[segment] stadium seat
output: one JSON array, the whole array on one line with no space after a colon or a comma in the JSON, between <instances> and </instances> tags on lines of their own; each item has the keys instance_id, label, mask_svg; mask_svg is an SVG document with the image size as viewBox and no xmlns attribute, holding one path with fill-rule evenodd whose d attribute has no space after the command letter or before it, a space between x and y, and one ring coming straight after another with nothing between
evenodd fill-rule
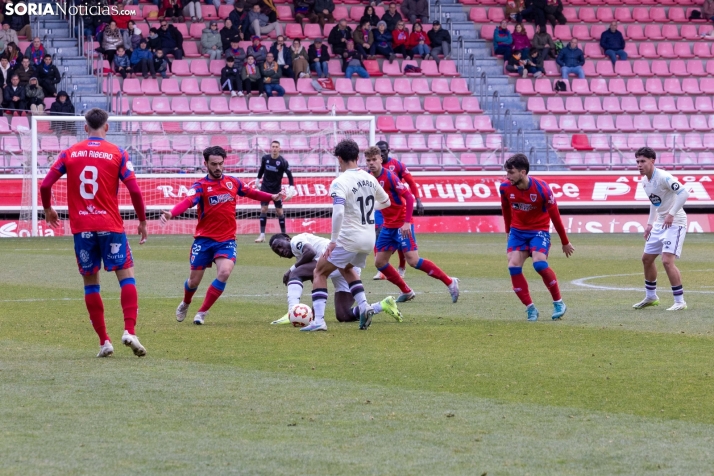
<instances>
[{"instance_id":1,"label":"stadium seat","mask_svg":"<svg viewBox=\"0 0 714 476\"><path fill-rule=\"evenodd\" d=\"M602 132L613 132L617 131L613 119L612 115L603 115L597 116L596 125L597 129Z\"/></svg>"},{"instance_id":2,"label":"stadium seat","mask_svg":"<svg viewBox=\"0 0 714 476\"><path fill-rule=\"evenodd\" d=\"M599 97L587 96L584 100L584 111L590 114L600 114L605 112L601 103ZM604 98L607 99L617 99L615 98Z\"/></svg>"},{"instance_id":3,"label":"stadium seat","mask_svg":"<svg viewBox=\"0 0 714 476\"><path fill-rule=\"evenodd\" d=\"M552 147L557 150L571 150L572 148L571 140L570 135L566 134L554 134L552 141Z\"/></svg>"},{"instance_id":4,"label":"stadium seat","mask_svg":"<svg viewBox=\"0 0 714 476\"><path fill-rule=\"evenodd\" d=\"M558 121L556 116L545 115L540 117L540 129L547 132L557 132L561 130L560 126L558 125Z\"/></svg>"},{"instance_id":5,"label":"stadium seat","mask_svg":"<svg viewBox=\"0 0 714 476\"><path fill-rule=\"evenodd\" d=\"M702 92L699 87L699 81L695 78L684 78L682 81L681 89L683 93L687 94L696 95L703 93ZM668 86L665 82L665 88ZM675 81L679 81L675 79Z\"/></svg>"},{"instance_id":6,"label":"stadium seat","mask_svg":"<svg viewBox=\"0 0 714 476\"><path fill-rule=\"evenodd\" d=\"M611 77L616 75L613 65L609 60L604 60L606 61L601 61L597 62L596 69L596 74L605 77ZM586 60L586 66L588 63ZM586 71L586 77L588 74Z\"/></svg>"},{"instance_id":7,"label":"stadium seat","mask_svg":"<svg viewBox=\"0 0 714 476\"><path fill-rule=\"evenodd\" d=\"M211 113L211 109L209 108L207 98L203 97L195 97L190 99L190 108L194 114L204 115L208 115Z\"/></svg>"},{"instance_id":8,"label":"stadium seat","mask_svg":"<svg viewBox=\"0 0 714 476\"><path fill-rule=\"evenodd\" d=\"M690 118L690 126L692 130L697 131L705 132L710 130L707 121L706 117L701 115L691 115Z\"/></svg>"},{"instance_id":9,"label":"stadium seat","mask_svg":"<svg viewBox=\"0 0 714 476\"><path fill-rule=\"evenodd\" d=\"M141 86L139 80L136 78L126 78L123 82L123 87L122 89L124 94L133 96L138 95L142 95Z\"/></svg>"},{"instance_id":10,"label":"stadium seat","mask_svg":"<svg viewBox=\"0 0 714 476\"><path fill-rule=\"evenodd\" d=\"M251 112L259 114L266 113L268 112L267 105L265 98L261 96L251 97L249 99L248 107Z\"/></svg>"},{"instance_id":11,"label":"stadium seat","mask_svg":"<svg viewBox=\"0 0 714 476\"><path fill-rule=\"evenodd\" d=\"M355 92L362 95L374 95L375 93L371 79L367 78L357 78L355 85ZM344 81L352 81L346 79ZM340 79L337 80L340 81Z\"/></svg>"},{"instance_id":12,"label":"stadium seat","mask_svg":"<svg viewBox=\"0 0 714 476\"><path fill-rule=\"evenodd\" d=\"M421 63L422 74L426 76L439 76L441 75L438 68L435 60L422 60Z\"/></svg>"},{"instance_id":13,"label":"stadium seat","mask_svg":"<svg viewBox=\"0 0 714 476\"><path fill-rule=\"evenodd\" d=\"M370 77L380 77L384 75L379 68L379 63L375 60L364 60L363 62L364 66ZM341 71L341 66L339 61L335 61L336 65L340 65L340 69Z\"/></svg>"},{"instance_id":14,"label":"stadium seat","mask_svg":"<svg viewBox=\"0 0 714 476\"><path fill-rule=\"evenodd\" d=\"M653 128L650 122L650 117L645 115L634 116L634 126L638 132L649 132L653 130ZM661 116L654 116L657 117L663 117Z\"/></svg>"},{"instance_id":15,"label":"stadium seat","mask_svg":"<svg viewBox=\"0 0 714 476\"><path fill-rule=\"evenodd\" d=\"M195 59L191 61L190 68L191 73L196 76L210 76L211 74L208 68L208 63L204 60Z\"/></svg>"},{"instance_id":16,"label":"stadium seat","mask_svg":"<svg viewBox=\"0 0 714 476\"><path fill-rule=\"evenodd\" d=\"M572 92L576 94L585 95L589 95L590 91L587 79L581 79L577 78L572 80L571 87Z\"/></svg>"},{"instance_id":17,"label":"stadium seat","mask_svg":"<svg viewBox=\"0 0 714 476\"><path fill-rule=\"evenodd\" d=\"M639 107L640 111L644 113L652 114L656 114L660 112L671 112L673 109L669 109L675 105L671 97L660 96L658 104L657 98L650 96L645 96L640 98ZM635 112L640 112L638 111L632 111Z\"/></svg>"},{"instance_id":18,"label":"stadium seat","mask_svg":"<svg viewBox=\"0 0 714 476\"><path fill-rule=\"evenodd\" d=\"M195 78L184 78L181 83L181 93L188 95L197 95L201 94L198 82Z\"/></svg>"},{"instance_id":19,"label":"stadium seat","mask_svg":"<svg viewBox=\"0 0 714 476\"><path fill-rule=\"evenodd\" d=\"M657 56L664 58L676 58L677 56L674 50L672 43L662 42L657 45L656 52Z\"/></svg>"},{"instance_id":20,"label":"stadium seat","mask_svg":"<svg viewBox=\"0 0 714 476\"><path fill-rule=\"evenodd\" d=\"M643 82L641 78L628 78L627 83L626 92L630 94L641 95L647 94L648 91L646 91ZM610 91L616 94L625 94L625 90L620 89L615 91ZM610 82L611 87L613 84L614 80Z\"/></svg>"},{"instance_id":21,"label":"stadium seat","mask_svg":"<svg viewBox=\"0 0 714 476\"><path fill-rule=\"evenodd\" d=\"M534 113L541 114L546 114L549 109L547 108L543 97L539 96L535 96L537 97L532 97L528 98L527 107L528 110Z\"/></svg>"},{"instance_id":22,"label":"stadium seat","mask_svg":"<svg viewBox=\"0 0 714 476\"><path fill-rule=\"evenodd\" d=\"M442 114L444 111L441 105L441 101L440 97L436 96L430 96L424 98L424 111L425 111L431 114Z\"/></svg>"},{"instance_id":23,"label":"stadium seat","mask_svg":"<svg viewBox=\"0 0 714 476\"><path fill-rule=\"evenodd\" d=\"M419 97L407 97L403 98L399 96L394 97L387 97L387 111L396 113L399 112L405 112L415 114L421 114L424 112Z\"/></svg>"},{"instance_id":24,"label":"stadium seat","mask_svg":"<svg viewBox=\"0 0 714 476\"><path fill-rule=\"evenodd\" d=\"M200 88L202 93L208 95L214 95L223 94L217 78L209 77L211 78L204 78L201 80L201 84Z\"/></svg>"},{"instance_id":25,"label":"stadium seat","mask_svg":"<svg viewBox=\"0 0 714 476\"><path fill-rule=\"evenodd\" d=\"M271 96L268 97L267 106L269 112L276 114L286 114L290 111L297 114L307 113L307 108L304 97L299 96L290 97L290 109L287 108L283 97L277 97ZM293 103L294 100L301 100L302 102L298 102L297 104ZM293 110L293 104L297 109L298 110Z\"/></svg>"},{"instance_id":26,"label":"stadium seat","mask_svg":"<svg viewBox=\"0 0 714 476\"><path fill-rule=\"evenodd\" d=\"M315 95L319 93L313 88L310 78L299 78L297 82L297 86L296 91L300 94L311 95ZM350 92L338 90L341 94L354 94L354 91L352 89L352 84L353 83L349 82L349 90ZM340 78L336 81L345 80L345 78ZM289 81L293 81L288 78L283 78ZM337 83L336 85L336 91L337 89ZM325 92L323 89L323 95Z\"/></svg>"},{"instance_id":27,"label":"stadium seat","mask_svg":"<svg viewBox=\"0 0 714 476\"><path fill-rule=\"evenodd\" d=\"M465 78L460 77L456 77L451 79L450 88L450 93L458 95L471 95L471 91L469 91L468 84ZM442 81L447 84L447 80L443 80L435 80L438 81Z\"/></svg>"},{"instance_id":28,"label":"stadium seat","mask_svg":"<svg viewBox=\"0 0 714 476\"><path fill-rule=\"evenodd\" d=\"M633 64L633 71L636 76L643 77L647 77L654 76L650 68L650 63L646 60L635 60Z\"/></svg>"},{"instance_id":29,"label":"stadium seat","mask_svg":"<svg viewBox=\"0 0 714 476\"><path fill-rule=\"evenodd\" d=\"M450 115L442 115L440 116L436 116L435 125L438 132L445 133L449 133L458 132L453 122L453 117Z\"/></svg>"},{"instance_id":30,"label":"stadium seat","mask_svg":"<svg viewBox=\"0 0 714 476\"><path fill-rule=\"evenodd\" d=\"M376 127L379 131L387 133L395 132L399 131L398 130L395 125L394 116L378 116L377 121Z\"/></svg>"},{"instance_id":31,"label":"stadium seat","mask_svg":"<svg viewBox=\"0 0 714 476\"><path fill-rule=\"evenodd\" d=\"M550 80L546 78L539 78L534 81L535 85L535 93L542 95L553 95L554 93L552 85ZM527 78L522 81L526 81L531 82Z\"/></svg>"},{"instance_id":32,"label":"stadium seat","mask_svg":"<svg viewBox=\"0 0 714 476\"><path fill-rule=\"evenodd\" d=\"M247 106L246 97L231 97L229 103L229 107L231 111L235 114L249 114L250 112ZM226 130L224 125L222 129Z\"/></svg>"},{"instance_id":33,"label":"stadium seat","mask_svg":"<svg viewBox=\"0 0 714 476\"><path fill-rule=\"evenodd\" d=\"M688 116L684 115L673 115L671 121L671 126L673 130L680 132L691 132L692 130L689 123Z\"/></svg>"},{"instance_id":34,"label":"stadium seat","mask_svg":"<svg viewBox=\"0 0 714 476\"><path fill-rule=\"evenodd\" d=\"M459 102L459 97L444 97L443 104L443 108L445 112L452 114L459 114L463 112L463 111Z\"/></svg>"},{"instance_id":35,"label":"stadium seat","mask_svg":"<svg viewBox=\"0 0 714 476\"><path fill-rule=\"evenodd\" d=\"M416 118L416 129L421 132L427 133L432 132L437 132L437 131L434 125L433 116L429 115L417 115Z\"/></svg>"},{"instance_id":36,"label":"stadium seat","mask_svg":"<svg viewBox=\"0 0 714 476\"><path fill-rule=\"evenodd\" d=\"M608 136L605 134L594 134L590 136L590 144L593 150L610 150L610 145L608 140Z\"/></svg>"},{"instance_id":37,"label":"stadium seat","mask_svg":"<svg viewBox=\"0 0 714 476\"><path fill-rule=\"evenodd\" d=\"M660 77L664 77L673 76L666 61L664 60L653 60L651 65L652 75Z\"/></svg>"},{"instance_id":38,"label":"stadium seat","mask_svg":"<svg viewBox=\"0 0 714 476\"><path fill-rule=\"evenodd\" d=\"M537 93L534 89L534 83L529 79L518 79L516 82L516 92L522 95L533 95ZM544 80L547 81L550 88L550 83L548 79Z\"/></svg>"},{"instance_id":39,"label":"stadium seat","mask_svg":"<svg viewBox=\"0 0 714 476\"><path fill-rule=\"evenodd\" d=\"M173 75L180 76L191 76L190 65L188 61L183 59L181 60L173 60L172 65L171 71Z\"/></svg>"},{"instance_id":40,"label":"stadium seat","mask_svg":"<svg viewBox=\"0 0 714 476\"><path fill-rule=\"evenodd\" d=\"M409 134L407 137L407 141L409 149L410 150L417 152L425 151L429 150L423 135L419 134Z\"/></svg>"},{"instance_id":41,"label":"stadium seat","mask_svg":"<svg viewBox=\"0 0 714 476\"><path fill-rule=\"evenodd\" d=\"M153 111L149 99L144 97L134 97L132 101L132 111L137 114L151 114Z\"/></svg>"},{"instance_id":42,"label":"stadium seat","mask_svg":"<svg viewBox=\"0 0 714 476\"><path fill-rule=\"evenodd\" d=\"M562 97L557 96L553 97L547 98L546 108L549 113L562 114L566 113L566 110L563 99Z\"/></svg>"},{"instance_id":43,"label":"stadium seat","mask_svg":"<svg viewBox=\"0 0 714 476\"><path fill-rule=\"evenodd\" d=\"M326 114L328 111L328 107L326 107L324 97L309 97L307 100L307 112L315 114ZM332 99L339 100L343 101L343 98L339 97L331 97L327 100ZM342 111L344 111L344 102L342 102ZM290 108L292 111L292 103L290 103ZM340 110L335 112L341 112Z\"/></svg>"},{"instance_id":44,"label":"stadium seat","mask_svg":"<svg viewBox=\"0 0 714 476\"><path fill-rule=\"evenodd\" d=\"M372 96L366 98L366 112L369 112L371 114L379 114L387 112L383 104L381 97L376 97ZM354 112L351 105L353 99L364 99L362 98L348 98L348 109ZM396 99L394 98L388 98L391 99Z\"/></svg>"},{"instance_id":45,"label":"stadium seat","mask_svg":"<svg viewBox=\"0 0 714 476\"><path fill-rule=\"evenodd\" d=\"M391 95L395 94L395 90L392 87L392 81L388 78L376 78L374 86L374 90L377 94L384 95ZM408 81L406 78L401 78L407 83L408 85ZM399 80L395 80L395 87L397 82Z\"/></svg>"},{"instance_id":46,"label":"stadium seat","mask_svg":"<svg viewBox=\"0 0 714 476\"><path fill-rule=\"evenodd\" d=\"M598 43L589 42L584 44L584 54L587 58L594 59L598 59L605 58L604 54Z\"/></svg>"}]
</instances>

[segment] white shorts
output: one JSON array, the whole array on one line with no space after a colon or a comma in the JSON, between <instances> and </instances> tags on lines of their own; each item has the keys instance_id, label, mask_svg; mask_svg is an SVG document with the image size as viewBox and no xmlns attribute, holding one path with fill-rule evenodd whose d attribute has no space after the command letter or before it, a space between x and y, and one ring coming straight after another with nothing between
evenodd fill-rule
<instances>
[{"instance_id":1,"label":"white shorts","mask_svg":"<svg viewBox=\"0 0 714 476\"><path fill-rule=\"evenodd\" d=\"M332 281L336 292L350 292L349 286L347 282L338 269L329 275L329 277ZM361 269L355 266L355 270L359 276L361 273Z\"/></svg>"},{"instance_id":2,"label":"white shorts","mask_svg":"<svg viewBox=\"0 0 714 476\"><path fill-rule=\"evenodd\" d=\"M328 259L328 261L338 268L342 269L346 268L350 263L355 267L362 269L366 267L366 259L369 253L355 252L350 252L341 247L336 246Z\"/></svg>"},{"instance_id":3,"label":"white shorts","mask_svg":"<svg viewBox=\"0 0 714 476\"><path fill-rule=\"evenodd\" d=\"M674 254L678 259L681 255L683 243L687 234L686 226L678 226L674 225L664 230L660 224L653 226L651 234L645 245L644 253L649 254L658 255L664 253L669 253Z\"/></svg>"}]
</instances>

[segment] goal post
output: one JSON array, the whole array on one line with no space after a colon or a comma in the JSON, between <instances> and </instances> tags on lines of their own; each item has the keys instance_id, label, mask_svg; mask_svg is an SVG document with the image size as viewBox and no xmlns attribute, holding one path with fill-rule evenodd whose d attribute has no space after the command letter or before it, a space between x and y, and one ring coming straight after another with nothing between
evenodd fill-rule
<instances>
[{"instance_id":1,"label":"goal post","mask_svg":"<svg viewBox=\"0 0 714 476\"><path fill-rule=\"evenodd\" d=\"M270 153L270 143L276 139L281 145L281 155L289 162L298 194L283 206L288 223L305 225L299 230L292 226L292 232L305 231L324 232L315 224L327 222L318 218L328 218L332 206L326 197L330 182L338 174L338 165L333 153L335 144L345 138L354 138L362 152L377 141L375 116L366 115L356 116L316 115L180 116L153 116L110 116L107 140L127 151L145 199L150 231L157 233L192 233L197 219L195 209L170 222L170 226L159 228L158 218L161 210L169 209L184 197L193 183L206 175L202 153L208 146L221 145L227 152L224 173L239 178L249 186L254 186L261 157ZM41 203L39 196L39 185L60 152L75 143L87 139L84 116L42 116L32 115L29 130L18 129L24 154L23 195L19 222L30 230L32 236L40 236ZM238 233L258 233L258 220L246 221L258 216L260 203L240 198L236 204ZM68 234L66 183L64 177L53 186L53 204L63 219L64 234ZM121 213L128 223L135 218L129 195L124 187L120 187L118 196ZM271 233L277 226L277 220L269 219L267 232ZM283 186L288 186L287 177L283 178ZM274 214L271 203L269 213Z\"/></svg>"}]
</instances>

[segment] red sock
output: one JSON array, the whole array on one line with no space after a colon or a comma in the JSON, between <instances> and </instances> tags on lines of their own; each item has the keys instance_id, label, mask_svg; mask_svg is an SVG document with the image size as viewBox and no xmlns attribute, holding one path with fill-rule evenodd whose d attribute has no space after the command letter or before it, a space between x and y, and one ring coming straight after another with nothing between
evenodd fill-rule
<instances>
[{"instance_id":1,"label":"red sock","mask_svg":"<svg viewBox=\"0 0 714 476\"><path fill-rule=\"evenodd\" d=\"M448 286L452 284L453 280L447 275L437 266L429 260L424 259L420 259L415 268L419 270L424 272L430 276L441 281Z\"/></svg>"},{"instance_id":2,"label":"red sock","mask_svg":"<svg viewBox=\"0 0 714 476\"><path fill-rule=\"evenodd\" d=\"M406 263L405 256L402 250L400 250L402 249L398 250L399 264L399 268L404 268L406 267Z\"/></svg>"},{"instance_id":3,"label":"red sock","mask_svg":"<svg viewBox=\"0 0 714 476\"><path fill-rule=\"evenodd\" d=\"M380 272L382 272L388 281L394 284L399 288L402 293L408 293L412 291L392 265L388 263L388 264L381 268L378 268Z\"/></svg>"},{"instance_id":4,"label":"red sock","mask_svg":"<svg viewBox=\"0 0 714 476\"><path fill-rule=\"evenodd\" d=\"M121 281L120 280L121 291L121 295L120 299L124 317L125 329L129 334L135 335L135 329L138 312L138 296L134 278L127 278Z\"/></svg>"},{"instance_id":5,"label":"red sock","mask_svg":"<svg viewBox=\"0 0 714 476\"><path fill-rule=\"evenodd\" d=\"M98 290L99 286L97 285L97 290L86 294L88 286L85 286L85 303L89 313L89 317L93 327L99 338L100 345L103 345L105 341L111 341L106 331L103 302Z\"/></svg>"},{"instance_id":6,"label":"red sock","mask_svg":"<svg viewBox=\"0 0 714 476\"><path fill-rule=\"evenodd\" d=\"M194 288L190 288L188 285L188 281L187 279L184 285L184 297L183 302L186 304L190 304L192 301L193 296L197 290L198 288L199 287Z\"/></svg>"},{"instance_id":7,"label":"red sock","mask_svg":"<svg viewBox=\"0 0 714 476\"><path fill-rule=\"evenodd\" d=\"M528 306L532 304L532 300L529 294L528 284L526 279L522 272L517 273L519 274L512 274L511 277L512 282L514 291L524 305Z\"/></svg>"},{"instance_id":8,"label":"red sock","mask_svg":"<svg viewBox=\"0 0 714 476\"><path fill-rule=\"evenodd\" d=\"M198 312L204 312L208 311L221 295L225 287L225 283L219 281L216 278L209 287L208 289L203 303Z\"/></svg>"},{"instance_id":9,"label":"red sock","mask_svg":"<svg viewBox=\"0 0 714 476\"><path fill-rule=\"evenodd\" d=\"M556 276L554 272L551 268L547 267L548 268L543 269L538 272L541 276L545 285L550 292L554 301L559 301L561 298L559 287Z\"/></svg>"}]
</instances>

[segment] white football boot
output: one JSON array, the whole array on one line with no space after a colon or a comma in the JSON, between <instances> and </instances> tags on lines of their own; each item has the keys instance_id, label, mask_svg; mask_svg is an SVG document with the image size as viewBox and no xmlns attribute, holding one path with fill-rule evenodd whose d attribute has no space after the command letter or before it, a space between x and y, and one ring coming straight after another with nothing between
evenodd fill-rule
<instances>
[{"instance_id":1,"label":"white football boot","mask_svg":"<svg viewBox=\"0 0 714 476\"><path fill-rule=\"evenodd\" d=\"M125 330L122 337L122 343L126 346L131 348L134 353L137 357L141 357L146 355L146 350L141 344L138 339L136 335L131 335Z\"/></svg>"},{"instance_id":2,"label":"white football boot","mask_svg":"<svg viewBox=\"0 0 714 476\"><path fill-rule=\"evenodd\" d=\"M178 322L182 322L185 320L189 306L189 304L186 304L182 301L177 308L176 311L175 316L176 314L176 319Z\"/></svg>"},{"instance_id":3,"label":"white football boot","mask_svg":"<svg viewBox=\"0 0 714 476\"><path fill-rule=\"evenodd\" d=\"M97 353L97 357L108 357L114 354L114 350L113 346L111 342L112 341L106 340L103 345L100 346L100 350L98 354Z\"/></svg>"}]
</instances>

